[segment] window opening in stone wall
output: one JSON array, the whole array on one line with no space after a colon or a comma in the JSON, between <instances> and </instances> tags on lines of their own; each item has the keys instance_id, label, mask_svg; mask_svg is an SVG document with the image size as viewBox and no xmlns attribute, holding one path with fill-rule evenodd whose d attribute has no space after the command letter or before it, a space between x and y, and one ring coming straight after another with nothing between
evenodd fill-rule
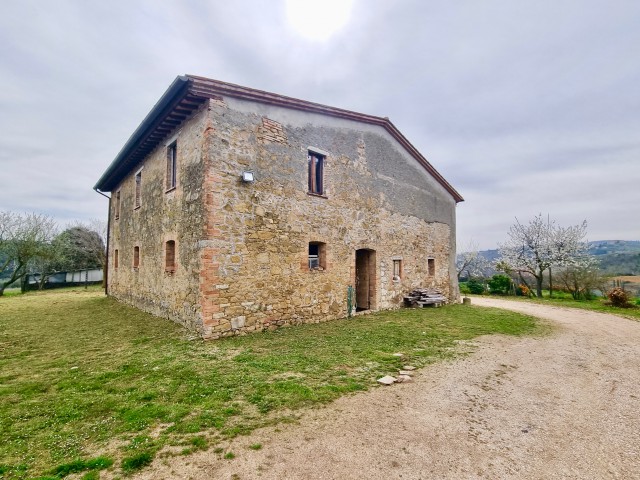
<instances>
[{"instance_id":1,"label":"window opening in stone wall","mask_svg":"<svg viewBox=\"0 0 640 480\"><path fill-rule=\"evenodd\" d=\"M177 142L174 142L167 147L167 162L166 183L166 187L167 191L176 188L177 182Z\"/></svg>"},{"instance_id":2,"label":"window opening in stone wall","mask_svg":"<svg viewBox=\"0 0 640 480\"><path fill-rule=\"evenodd\" d=\"M118 220L120 216L120 200L121 194L120 190L118 190L115 195L115 219Z\"/></svg>"},{"instance_id":3,"label":"window opening in stone wall","mask_svg":"<svg viewBox=\"0 0 640 480\"><path fill-rule=\"evenodd\" d=\"M135 178L135 187L134 204L134 208L139 208L141 205L141 171L140 171L136 173Z\"/></svg>"},{"instance_id":4,"label":"window opening in stone wall","mask_svg":"<svg viewBox=\"0 0 640 480\"><path fill-rule=\"evenodd\" d=\"M310 270L326 270L326 244L321 242L310 242L308 250L308 264Z\"/></svg>"},{"instance_id":5,"label":"window opening in stone wall","mask_svg":"<svg viewBox=\"0 0 640 480\"><path fill-rule=\"evenodd\" d=\"M134 248L133 267L135 269L139 268L140 258L140 251L139 246L135 246Z\"/></svg>"},{"instance_id":6,"label":"window opening in stone wall","mask_svg":"<svg viewBox=\"0 0 640 480\"><path fill-rule=\"evenodd\" d=\"M114 267L116 270L119 266L119 253L118 249L115 249L114 254Z\"/></svg>"},{"instance_id":7,"label":"window opening in stone wall","mask_svg":"<svg viewBox=\"0 0 640 480\"><path fill-rule=\"evenodd\" d=\"M170 240L166 242L166 246L165 251L166 249L165 260L165 272L175 272L175 241Z\"/></svg>"},{"instance_id":8,"label":"window opening in stone wall","mask_svg":"<svg viewBox=\"0 0 640 480\"><path fill-rule=\"evenodd\" d=\"M435 276L435 259L433 258L428 258L428 275L431 276Z\"/></svg>"},{"instance_id":9,"label":"window opening in stone wall","mask_svg":"<svg viewBox=\"0 0 640 480\"><path fill-rule=\"evenodd\" d=\"M320 195L324 193L323 173L325 160L324 156L315 152L308 151L308 159L309 193Z\"/></svg>"},{"instance_id":10,"label":"window opening in stone wall","mask_svg":"<svg viewBox=\"0 0 640 480\"><path fill-rule=\"evenodd\" d=\"M393 262L393 281L397 281L401 280L402 270L402 260L398 259L394 259Z\"/></svg>"}]
</instances>

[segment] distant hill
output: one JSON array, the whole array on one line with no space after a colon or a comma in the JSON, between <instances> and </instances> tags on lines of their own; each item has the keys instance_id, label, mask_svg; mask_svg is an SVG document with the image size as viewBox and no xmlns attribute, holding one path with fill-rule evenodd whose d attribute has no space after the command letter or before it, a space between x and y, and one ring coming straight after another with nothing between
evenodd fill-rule
<instances>
[{"instance_id":1,"label":"distant hill","mask_svg":"<svg viewBox=\"0 0 640 480\"><path fill-rule=\"evenodd\" d=\"M636 254L640 253L640 241L607 240L603 240L599 241L595 241L589 242L589 252L593 255L620 254Z\"/></svg>"},{"instance_id":2,"label":"distant hill","mask_svg":"<svg viewBox=\"0 0 640 480\"><path fill-rule=\"evenodd\" d=\"M610 240L589 241L589 253L593 255L599 260L600 266L600 270L607 275L640 275L640 241ZM496 249L479 251L479 254L492 263L499 258L499 251Z\"/></svg>"},{"instance_id":3,"label":"distant hill","mask_svg":"<svg viewBox=\"0 0 640 480\"><path fill-rule=\"evenodd\" d=\"M604 274L611 275L640 275L640 241L603 240L601 241L589 242L589 252L593 255L597 257L600 263L600 269Z\"/></svg>"}]
</instances>

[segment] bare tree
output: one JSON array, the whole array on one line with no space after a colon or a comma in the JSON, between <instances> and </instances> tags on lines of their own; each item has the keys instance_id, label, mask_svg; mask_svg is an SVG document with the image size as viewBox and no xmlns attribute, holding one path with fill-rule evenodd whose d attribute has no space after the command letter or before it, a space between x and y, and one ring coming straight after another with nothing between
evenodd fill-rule
<instances>
[{"instance_id":1,"label":"bare tree","mask_svg":"<svg viewBox=\"0 0 640 480\"><path fill-rule=\"evenodd\" d=\"M456 268L458 280L460 280L465 274L468 278L481 276L484 277L485 273L490 267L490 265L486 258L479 254L477 243L470 241L466 247L464 252L458 254L456 258Z\"/></svg>"},{"instance_id":2,"label":"bare tree","mask_svg":"<svg viewBox=\"0 0 640 480\"><path fill-rule=\"evenodd\" d=\"M575 300L582 299L588 300L592 298L592 294L593 290L600 290L604 296L606 293L606 288L602 286L606 282L600 274L594 261L592 266L570 266L563 269L557 273L557 277L563 286L572 296Z\"/></svg>"},{"instance_id":3,"label":"bare tree","mask_svg":"<svg viewBox=\"0 0 640 480\"><path fill-rule=\"evenodd\" d=\"M28 273L33 274L38 286L39 290L43 290L51 275L59 271L63 268L63 252L61 244L56 236L51 242L43 244L39 255L33 258L28 267Z\"/></svg>"},{"instance_id":4,"label":"bare tree","mask_svg":"<svg viewBox=\"0 0 640 480\"><path fill-rule=\"evenodd\" d=\"M56 233L56 225L54 220L48 216L33 213L24 215L11 212L0 212L0 278L0 297L4 294L6 287L21 279L26 275L30 263L36 258L42 255L47 255L46 251Z\"/></svg>"}]
</instances>

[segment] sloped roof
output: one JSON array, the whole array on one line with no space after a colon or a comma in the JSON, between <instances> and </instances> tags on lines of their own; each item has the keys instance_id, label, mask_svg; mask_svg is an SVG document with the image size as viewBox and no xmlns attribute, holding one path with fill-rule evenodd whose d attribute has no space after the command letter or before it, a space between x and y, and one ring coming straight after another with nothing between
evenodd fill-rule
<instances>
[{"instance_id":1,"label":"sloped roof","mask_svg":"<svg viewBox=\"0 0 640 480\"><path fill-rule=\"evenodd\" d=\"M447 190L457 202L464 201L462 197L391 122L388 118L369 115L333 107L211 79L190 75L184 75L176 78L132 135L119 153L97 182L94 188L101 191L110 191L171 132L177 127L209 98L230 97L244 99L298 110L311 112L381 126Z\"/></svg>"}]
</instances>

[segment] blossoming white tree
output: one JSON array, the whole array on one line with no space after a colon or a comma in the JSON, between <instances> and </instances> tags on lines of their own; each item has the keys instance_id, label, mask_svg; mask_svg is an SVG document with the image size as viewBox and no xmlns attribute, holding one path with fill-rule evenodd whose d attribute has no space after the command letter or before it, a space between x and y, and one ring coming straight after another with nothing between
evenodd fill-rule
<instances>
[{"instance_id":1,"label":"blossoming white tree","mask_svg":"<svg viewBox=\"0 0 640 480\"><path fill-rule=\"evenodd\" d=\"M456 258L456 268L458 280L465 275L467 278L476 277L483 277L485 273L491 266L488 260L479 253L477 244L471 240L466 247L464 252L458 254Z\"/></svg>"},{"instance_id":2,"label":"blossoming white tree","mask_svg":"<svg viewBox=\"0 0 640 480\"><path fill-rule=\"evenodd\" d=\"M594 261L587 251L588 246L585 240L587 225L586 219L580 224L568 227L557 227L555 222L544 218L539 214L525 226L516 219L516 223L510 227L507 241L500 245L501 261L510 268L520 273L528 273L536 279L536 295L541 298L544 273L552 267L585 267L592 266Z\"/></svg>"}]
</instances>

